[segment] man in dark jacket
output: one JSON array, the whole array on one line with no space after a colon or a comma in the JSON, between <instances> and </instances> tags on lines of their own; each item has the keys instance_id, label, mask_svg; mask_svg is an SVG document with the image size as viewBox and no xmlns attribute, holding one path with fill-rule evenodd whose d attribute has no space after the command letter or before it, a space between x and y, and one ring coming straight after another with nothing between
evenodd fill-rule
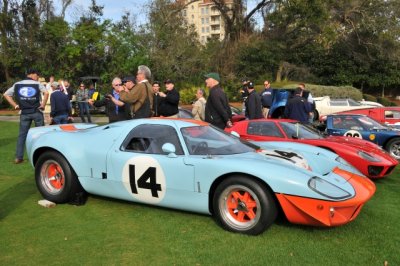
<instances>
[{"instance_id":1,"label":"man in dark jacket","mask_svg":"<svg viewBox=\"0 0 400 266\"><path fill-rule=\"evenodd\" d=\"M36 126L44 126L44 119L42 111L44 110L49 94L45 87L38 82L39 72L34 69L27 70L27 76L24 80L17 82L4 93L4 97L15 110L21 110L19 132L16 151L15 159L14 163L18 164L23 162L24 149L27 135L33 121ZM41 95L41 94L43 94L43 100Z\"/></svg>"},{"instance_id":2,"label":"man in dark jacket","mask_svg":"<svg viewBox=\"0 0 400 266\"><path fill-rule=\"evenodd\" d=\"M297 120L301 122L302 123L308 123L309 121L309 114L311 110L310 104L307 101L307 100L302 97L302 90L301 88L297 88L295 92L294 97L288 99L288 101L285 108L284 115L287 118Z\"/></svg>"},{"instance_id":3,"label":"man in dark jacket","mask_svg":"<svg viewBox=\"0 0 400 266\"><path fill-rule=\"evenodd\" d=\"M260 97L261 95L262 108L263 114L266 119L268 116L269 110L272 104L272 89L268 80L265 80L264 83L264 90L261 92Z\"/></svg>"},{"instance_id":4,"label":"man in dark jacket","mask_svg":"<svg viewBox=\"0 0 400 266\"><path fill-rule=\"evenodd\" d=\"M264 118L261 107L262 106L261 101L260 95L255 91L253 82L249 82L248 85L248 96L245 101L245 114L246 118L251 119L257 119Z\"/></svg>"},{"instance_id":5,"label":"man in dark jacket","mask_svg":"<svg viewBox=\"0 0 400 266\"><path fill-rule=\"evenodd\" d=\"M54 82L50 85L53 91L50 96L50 100L51 108L50 116L52 120L52 124L67 124L68 122L68 118L70 117L71 113L71 107L68 95L63 92L60 91L60 85L58 82Z\"/></svg>"},{"instance_id":6,"label":"man in dark jacket","mask_svg":"<svg viewBox=\"0 0 400 266\"><path fill-rule=\"evenodd\" d=\"M164 83L166 87L166 93L162 92L159 92L160 99L158 112L160 116L166 117L177 118L178 116L179 109L178 108L180 97L180 96L179 92L175 89L174 84L174 83L171 79L167 79Z\"/></svg>"},{"instance_id":7,"label":"man in dark jacket","mask_svg":"<svg viewBox=\"0 0 400 266\"><path fill-rule=\"evenodd\" d=\"M118 87L122 86L122 82L119 77L115 77L112 82L112 86L113 88L110 93L106 95L103 99L96 101L92 99L89 100L88 103L97 107L106 106L106 113L109 119L109 123L126 120L130 119L130 105L119 100L119 96Z\"/></svg>"},{"instance_id":8,"label":"man in dark jacket","mask_svg":"<svg viewBox=\"0 0 400 266\"><path fill-rule=\"evenodd\" d=\"M160 116L159 111L159 105L161 101L161 96L159 95L160 89L160 82L156 81L154 83L153 81L152 87L154 95L153 98L153 115L154 117L158 117Z\"/></svg>"},{"instance_id":9,"label":"man in dark jacket","mask_svg":"<svg viewBox=\"0 0 400 266\"><path fill-rule=\"evenodd\" d=\"M210 123L221 129L232 126L231 118L232 114L229 110L230 110L228 101L227 97L225 93L219 85L220 81L220 77L218 73L210 73L205 75L206 81L206 85L210 90L210 94L207 100L205 111L205 121Z\"/></svg>"}]
</instances>

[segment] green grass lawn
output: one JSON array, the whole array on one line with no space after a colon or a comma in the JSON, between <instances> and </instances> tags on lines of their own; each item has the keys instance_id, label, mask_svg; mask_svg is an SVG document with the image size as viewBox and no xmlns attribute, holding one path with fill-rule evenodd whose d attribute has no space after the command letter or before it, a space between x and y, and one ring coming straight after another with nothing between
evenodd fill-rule
<instances>
[{"instance_id":1,"label":"green grass lawn","mask_svg":"<svg viewBox=\"0 0 400 266\"><path fill-rule=\"evenodd\" d=\"M43 208L36 203L42 198L36 188L33 169L28 162L18 165L13 164L18 127L17 122L0 122L0 265L169 265L385 265L400 265L400 225L400 169L384 180L376 181L377 191L373 198L364 207L357 219L349 224L335 228L321 228L293 225L282 219L273 225L269 230L258 236L249 236L231 233L223 230L213 221L212 217L114 200L90 195L85 206L59 205L53 208Z\"/></svg>"}]
</instances>

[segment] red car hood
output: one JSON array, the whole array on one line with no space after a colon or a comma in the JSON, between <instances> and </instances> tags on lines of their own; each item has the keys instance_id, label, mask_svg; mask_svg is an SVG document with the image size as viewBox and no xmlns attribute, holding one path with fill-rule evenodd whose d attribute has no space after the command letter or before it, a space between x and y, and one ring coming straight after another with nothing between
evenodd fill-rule
<instances>
[{"instance_id":1,"label":"red car hood","mask_svg":"<svg viewBox=\"0 0 400 266\"><path fill-rule=\"evenodd\" d=\"M352 146L357 148L362 147L365 149L370 150L377 150L375 149L381 150L381 148L377 145L369 141L368 141L361 139L351 137L337 136L329 136L324 139L330 141Z\"/></svg>"}]
</instances>

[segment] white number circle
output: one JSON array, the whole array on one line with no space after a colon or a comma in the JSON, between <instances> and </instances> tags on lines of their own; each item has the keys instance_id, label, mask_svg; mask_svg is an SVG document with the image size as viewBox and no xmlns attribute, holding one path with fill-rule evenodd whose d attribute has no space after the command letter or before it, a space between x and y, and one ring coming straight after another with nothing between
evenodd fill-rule
<instances>
[{"instance_id":1,"label":"white number circle","mask_svg":"<svg viewBox=\"0 0 400 266\"><path fill-rule=\"evenodd\" d=\"M148 203L153 204L160 202L165 196L166 188L166 180L165 175L158 161L151 157L147 156L140 156L129 159L125 164L122 171L123 182L125 187L129 193L131 193L134 198L140 201Z\"/></svg>"},{"instance_id":2,"label":"white number circle","mask_svg":"<svg viewBox=\"0 0 400 266\"><path fill-rule=\"evenodd\" d=\"M344 133L345 138L346 137L352 137L362 139L362 134L358 131L354 130L350 130Z\"/></svg>"}]
</instances>

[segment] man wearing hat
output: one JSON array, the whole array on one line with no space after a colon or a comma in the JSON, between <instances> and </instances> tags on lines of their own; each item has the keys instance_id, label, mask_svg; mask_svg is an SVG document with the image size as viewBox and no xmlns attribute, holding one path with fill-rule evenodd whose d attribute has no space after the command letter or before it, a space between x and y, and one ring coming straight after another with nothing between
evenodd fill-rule
<instances>
[{"instance_id":1,"label":"man wearing hat","mask_svg":"<svg viewBox=\"0 0 400 266\"><path fill-rule=\"evenodd\" d=\"M248 96L245 101L245 115L247 119L259 119L264 117L262 113L262 108L261 99L259 95L255 90L254 87L254 83L250 81L249 83L248 81Z\"/></svg>"},{"instance_id":2,"label":"man wearing hat","mask_svg":"<svg viewBox=\"0 0 400 266\"><path fill-rule=\"evenodd\" d=\"M147 66L139 65L136 77L137 85L136 85L130 89L131 83L133 84L133 77L128 77L124 78L126 90L122 88L119 89L120 95L120 100L126 103L131 104L131 115L132 119L147 118L152 116L153 98L153 92L152 87L148 80L150 79L151 75L150 69Z\"/></svg>"},{"instance_id":3,"label":"man wearing hat","mask_svg":"<svg viewBox=\"0 0 400 266\"><path fill-rule=\"evenodd\" d=\"M159 92L160 99L159 108L159 115L165 117L177 118L178 116L179 109L178 108L180 98L180 94L179 93L174 87L174 81L170 79L166 79L164 83L166 87L166 93L162 92Z\"/></svg>"},{"instance_id":4,"label":"man wearing hat","mask_svg":"<svg viewBox=\"0 0 400 266\"><path fill-rule=\"evenodd\" d=\"M210 123L221 129L232 126L231 118L232 114L229 105L227 97L225 93L219 85L220 81L220 77L218 73L213 73L213 72L203 76L207 79L205 81L206 85L210 90L210 94L207 101L205 109L205 121Z\"/></svg>"},{"instance_id":5,"label":"man wearing hat","mask_svg":"<svg viewBox=\"0 0 400 266\"><path fill-rule=\"evenodd\" d=\"M27 135L33 121L35 122L35 126L44 126L44 119L42 111L45 107L49 94L45 87L38 81L39 76L39 72L34 69L27 70L27 77L23 80L16 83L4 93L4 97L15 110L21 110L20 115L20 120L19 133L16 150L15 163L18 164L23 162L24 149ZM41 92L44 95L42 100ZM13 96L15 100L14 102Z\"/></svg>"}]
</instances>

